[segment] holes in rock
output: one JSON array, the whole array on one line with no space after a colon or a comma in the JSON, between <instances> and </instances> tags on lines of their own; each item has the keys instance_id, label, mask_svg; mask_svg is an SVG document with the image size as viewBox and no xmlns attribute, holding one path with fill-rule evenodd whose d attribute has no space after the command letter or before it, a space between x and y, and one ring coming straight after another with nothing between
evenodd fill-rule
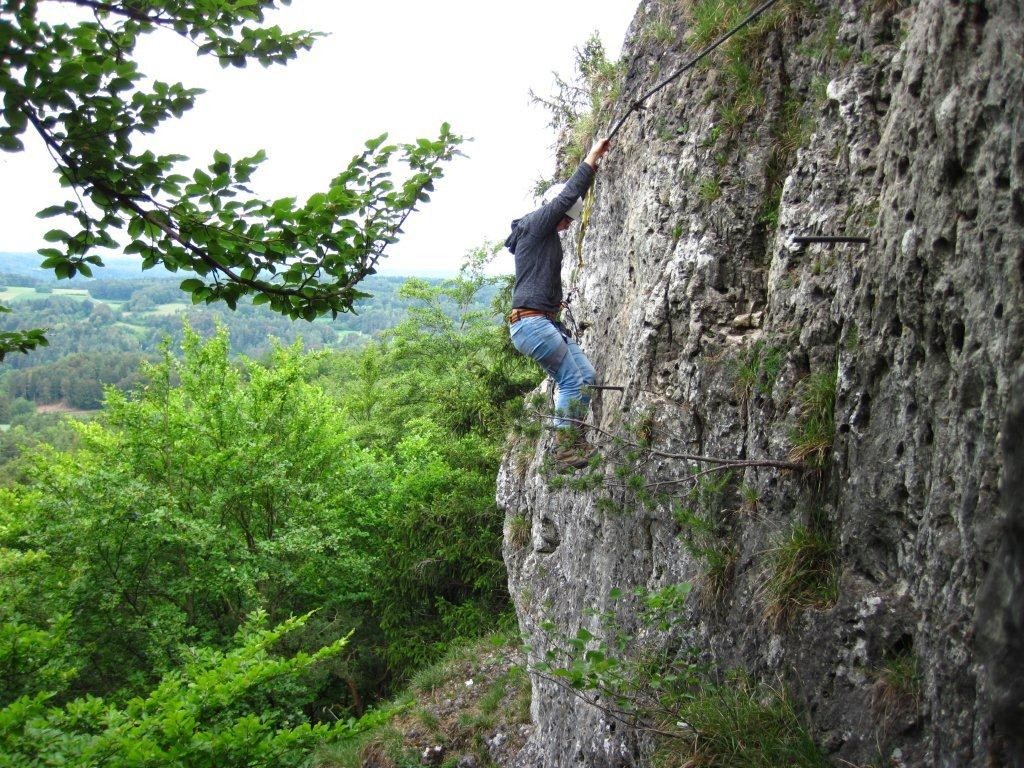
<instances>
[{"instance_id":1,"label":"holes in rock","mask_svg":"<svg viewBox=\"0 0 1024 768\"><path fill-rule=\"evenodd\" d=\"M934 441L934 433L930 422L924 424L923 435L923 443L926 445L932 445Z\"/></svg>"},{"instance_id":2,"label":"holes in rock","mask_svg":"<svg viewBox=\"0 0 1024 768\"><path fill-rule=\"evenodd\" d=\"M896 500L898 504L902 506L904 504L908 501L910 495L906 485L901 483L896 492Z\"/></svg>"},{"instance_id":3,"label":"holes in rock","mask_svg":"<svg viewBox=\"0 0 1024 768\"><path fill-rule=\"evenodd\" d=\"M896 447L895 452L898 459L903 456L905 449L904 442L899 442Z\"/></svg>"},{"instance_id":4,"label":"holes in rock","mask_svg":"<svg viewBox=\"0 0 1024 768\"><path fill-rule=\"evenodd\" d=\"M859 427L863 427L867 425L870 419L871 413L871 398L867 393L863 393L860 397L855 411L851 420L853 424Z\"/></svg>"},{"instance_id":5,"label":"holes in rock","mask_svg":"<svg viewBox=\"0 0 1024 768\"><path fill-rule=\"evenodd\" d=\"M904 218L906 222L910 223L915 220L915 215L913 210L908 210L905 214Z\"/></svg>"},{"instance_id":6,"label":"holes in rock","mask_svg":"<svg viewBox=\"0 0 1024 768\"><path fill-rule=\"evenodd\" d=\"M894 656L907 655L913 652L913 637L907 633L903 633L894 643L889 654Z\"/></svg>"},{"instance_id":7,"label":"holes in rock","mask_svg":"<svg viewBox=\"0 0 1024 768\"><path fill-rule=\"evenodd\" d=\"M967 5L968 12L973 12L972 22L978 25L983 25L989 20L989 13L984 2L976 2Z\"/></svg>"},{"instance_id":8,"label":"holes in rock","mask_svg":"<svg viewBox=\"0 0 1024 768\"><path fill-rule=\"evenodd\" d=\"M983 399L984 391L984 384L978 372L971 370L967 370L964 375L960 390L960 404L962 409L967 410L980 407Z\"/></svg>"},{"instance_id":9,"label":"holes in rock","mask_svg":"<svg viewBox=\"0 0 1024 768\"><path fill-rule=\"evenodd\" d=\"M875 296L874 292L869 288L865 293L862 302L862 306L869 311L873 310L875 305Z\"/></svg>"},{"instance_id":10,"label":"holes in rock","mask_svg":"<svg viewBox=\"0 0 1024 768\"><path fill-rule=\"evenodd\" d=\"M840 434L846 434L850 432L850 425L845 423L839 426L838 430Z\"/></svg>"},{"instance_id":11,"label":"holes in rock","mask_svg":"<svg viewBox=\"0 0 1024 768\"><path fill-rule=\"evenodd\" d=\"M952 325L950 333L950 338L954 348L958 353L962 351L964 342L965 332L965 327L962 321L958 320L955 320Z\"/></svg>"},{"instance_id":12,"label":"holes in rock","mask_svg":"<svg viewBox=\"0 0 1024 768\"><path fill-rule=\"evenodd\" d=\"M910 164L908 157L901 157L897 163L897 171L899 177L904 177L909 170Z\"/></svg>"},{"instance_id":13,"label":"holes in rock","mask_svg":"<svg viewBox=\"0 0 1024 768\"><path fill-rule=\"evenodd\" d=\"M994 309L994 317L997 319L1001 319L1004 311L1003 304L1001 303L997 303Z\"/></svg>"},{"instance_id":14,"label":"holes in rock","mask_svg":"<svg viewBox=\"0 0 1024 768\"><path fill-rule=\"evenodd\" d=\"M874 361L869 374L872 381L878 381L887 373L890 367L888 359L883 355L877 355Z\"/></svg>"},{"instance_id":15,"label":"holes in rock","mask_svg":"<svg viewBox=\"0 0 1024 768\"><path fill-rule=\"evenodd\" d=\"M924 361L926 356L924 350L920 344L915 344L908 355L908 363L913 366L919 365Z\"/></svg>"},{"instance_id":16,"label":"holes in rock","mask_svg":"<svg viewBox=\"0 0 1024 768\"><path fill-rule=\"evenodd\" d=\"M1017 226L1024 226L1024 201L1022 201L1021 194L1019 189L1012 194L1011 211L1012 219Z\"/></svg>"},{"instance_id":17,"label":"holes in rock","mask_svg":"<svg viewBox=\"0 0 1024 768\"><path fill-rule=\"evenodd\" d=\"M949 240L945 237L941 236L932 241L933 250L940 255L949 255L952 251L952 246Z\"/></svg>"},{"instance_id":18,"label":"holes in rock","mask_svg":"<svg viewBox=\"0 0 1024 768\"><path fill-rule=\"evenodd\" d=\"M908 418L912 418L916 413L918 409L916 402L910 402L906 407L905 411Z\"/></svg>"},{"instance_id":19,"label":"holes in rock","mask_svg":"<svg viewBox=\"0 0 1024 768\"><path fill-rule=\"evenodd\" d=\"M888 325L887 331L889 335L895 338L899 338L902 335L903 325L898 316L894 314Z\"/></svg>"},{"instance_id":20,"label":"holes in rock","mask_svg":"<svg viewBox=\"0 0 1024 768\"><path fill-rule=\"evenodd\" d=\"M943 164L942 173L942 178L945 184L952 186L960 182L965 177L965 170L960 162L958 158L947 158Z\"/></svg>"},{"instance_id":21,"label":"holes in rock","mask_svg":"<svg viewBox=\"0 0 1024 768\"><path fill-rule=\"evenodd\" d=\"M946 338L944 330L940 324L936 322L931 325L929 337L929 345L932 351L936 353L941 353L945 351L946 347Z\"/></svg>"}]
</instances>

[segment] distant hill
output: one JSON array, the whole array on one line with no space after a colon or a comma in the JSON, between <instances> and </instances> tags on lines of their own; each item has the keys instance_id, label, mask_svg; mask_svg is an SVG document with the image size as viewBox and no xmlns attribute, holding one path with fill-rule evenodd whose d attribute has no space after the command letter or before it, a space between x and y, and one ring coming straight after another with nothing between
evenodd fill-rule
<instances>
[{"instance_id":1,"label":"distant hill","mask_svg":"<svg viewBox=\"0 0 1024 768\"><path fill-rule=\"evenodd\" d=\"M145 271L141 269L141 260L133 256L115 255L104 257L105 267L94 269L94 277L98 279L117 280L146 278L165 279L183 279L181 273L171 273L162 267L158 267ZM35 253L13 252L0 252L0 273L7 274L26 275L41 281L57 281L52 271L40 267L42 257ZM87 278L75 278L69 283L88 282ZM60 281L66 285L68 281Z\"/></svg>"},{"instance_id":2,"label":"distant hill","mask_svg":"<svg viewBox=\"0 0 1024 768\"><path fill-rule=\"evenodd\" d=\"M94 279L119 280L132 280L148 278L182 280L188 275L183 272L172 273L160 266L147 270L142 270L140 257L119 254L104 256L105 267L94 269ZM0 274L11 274L28 276L44 282L57 280L52 271L39 267L42 257L34 253L0 251ZM417 269L399 272L382 265L379 269L379 275L391 277L408 277L412 276L433 279L441 279L454 277L454 272L450 269ZM70 283L89 282L89 278L74 278Z\"/></svg>"}]
</instances>

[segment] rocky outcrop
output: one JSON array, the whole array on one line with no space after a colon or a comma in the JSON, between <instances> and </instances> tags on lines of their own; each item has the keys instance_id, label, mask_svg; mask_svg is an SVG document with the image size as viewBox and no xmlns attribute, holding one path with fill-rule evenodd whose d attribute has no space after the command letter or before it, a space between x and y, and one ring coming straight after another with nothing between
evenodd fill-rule
<instances>
[{"instance_id":1,"label":"rocky outcrop","mask_svg":"<svg viewBox=\"0 0 1024 768\"><path fill-rule=\"evenodd\" d=\"M1011 401L1024 381L1024 116L1023 22L1020 2L869 1L828 8L789 3L787 16L752 42L751 62L761 98L744 103L723 64L689 73L655 96L626 125L600 174L580 264L567 256L565 278L575 290L574 313L585 329L581 341L605 383L624 386L596 399L589 415L596 440L644 421L658 451L748 459L823 459L814 473L751 466L735 473L718 506L720 544L733 555L728 577L710 585L706 562L692 555L670 504L642 505L616 484L610 462L602 489L551 488L540 469L549 439L511 451L498 478L498 501L507 514L505 557L520 625L537 659L550 642L545 620L571 636L581 626L600 636L611 589L693 582L684 635L721 669L742 668L760 680L783 683L828 755L852 764L981 766L1010 764L1020 715L1020 640L1005 628L1019 627L1020 551L996 554L1000 538L1020 537L1019 446L1001 440ZM517 764L549 767L643 765L647 743L555 683L534 675L532 710L535 732ZM835 542L837 595L782 612L764 585L772 574L772 552L794 524L814 518ZM629 38L624 104L685 60L687 16L675 4L648 2L640 7ZM912 661L919 674L910 706L882 707L878 671L893 657ZM830 382L836 395L824 446L806 434L808 381ZM684 499L693 465L650 455L640 468L647 481ZM867 245L800 245L793 238L813 233L869 236ZM1003 569L985 605L979 612L979 591L991 568ZM647 33L653 18L675 30L677 42ZM620 619L632 631L647 632L628 610Z\"/></svg>"}]
</instances>

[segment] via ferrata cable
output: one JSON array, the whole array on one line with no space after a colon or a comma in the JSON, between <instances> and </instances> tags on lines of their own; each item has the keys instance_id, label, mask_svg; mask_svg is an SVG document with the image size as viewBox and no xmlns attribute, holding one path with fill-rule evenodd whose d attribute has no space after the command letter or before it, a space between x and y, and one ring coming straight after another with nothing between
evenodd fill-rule
<instances>
[{"instance_id":1,"label":"via ferrata cable","mask_svg":"<svg viewBox=\"0 0 1024 768\"><path fill-rule=\"evenodd\" d=\"M618 121L608 136L609 140L614 139L630 114L639 109L646 100L693 67L715 50L727 40L739 31L756 20L771 7L776 4L779 0L766 0L739 23L707 46L675 72L657 84L632 103L626 112Z\"/></svg>"},{"instance_id":2,"label":"via ferrata cable","mask_svg":"<svg viewBox=\"0 0 1024 768\"><path fill-rule=\"evenodd\" d=\"M658 83L633 102L622 117L616 123L607 137L610 142L617 134L631 114L639 109L645 101L699 63L739 31L755 21L779 1L777 0L765 0L741 21L703 49L676 71ZM589 221L589 215L594 203L596 183L588 191L585 201L584 215L577 241L577 258L574 273L581 271L583 267L583 243ZM578 327L568 307L574 292L572 290L562 303L570 319L574 335L578 334Z\"/></svg>"}]
</instances>

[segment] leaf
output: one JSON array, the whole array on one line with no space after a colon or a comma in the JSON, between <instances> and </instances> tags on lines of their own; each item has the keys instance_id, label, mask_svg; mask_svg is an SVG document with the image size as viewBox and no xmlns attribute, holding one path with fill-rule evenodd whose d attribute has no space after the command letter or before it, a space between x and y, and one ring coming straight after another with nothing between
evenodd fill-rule
<instances>
[{"instance_id":1,"label":"leaf","mask_svg":"<svg viewBox=\"0 0 1024 768\"><path fill-rule=\"evenodd\" d=\"M67 208L63 205L53 205L55 206L50 206L36 213L36 217L41 219L48 218L68 213Z\"/></svg>"},{"instance_id":2,"label":"leaf","mask_svg":"<svg viewBox=\"0 0 1024 768\"><path fill-rule=\"evenodd\" d=\"M24 150L24 146L22 142L18 137L5 133L0 133L0 150L8 152L19 152Z\"/></svg>"}]
</instances>

